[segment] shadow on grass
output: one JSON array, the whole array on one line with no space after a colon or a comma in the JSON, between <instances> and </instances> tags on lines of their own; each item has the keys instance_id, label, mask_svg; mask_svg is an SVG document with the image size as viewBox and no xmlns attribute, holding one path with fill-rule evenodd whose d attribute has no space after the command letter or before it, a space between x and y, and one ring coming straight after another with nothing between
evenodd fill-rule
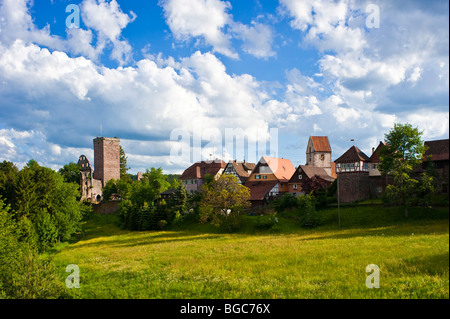
<instances>
[{"instance_id":1,"label":"shadow on grass","mask_svg":"<svg viewBox=\"0 0 450 319\"><path fill-rule=\"evenodd\" d=\"M441 276L449 271L449 257L448 253L442 253L429 256L425 256L415 257L404 259L402 263L396 263L392 265L386 263L386 267L389 272L395 273L399 273L404 272L412 274L417 273L423 274L431 276Z\"/></svg>"},{"instance_id":2,"label":"shadow on grass","mask_svg":"<svg viewBox=\"0 0 450 319\"><path fill-rule=\"evenodd\" d=\"M402 207L384 207L379 204L367 207L347 207L341 209L341 229L338 228L337 217L337 209L329 208L318 212L323 221L323 225L317 228L309 229L302 228L296 220L290 215L294 213L289 211L288 215L280 213L280 228L275 232L268 230L255 230L254 225L256 217L247 218L245 229L232 233L236 236L270 236L303 235L301 240L342 239L357 237L380 236L402 236L409 235L413 232L417 234L448 234L448 207L436 209L411 207L409 219L404 218ZM217 229L213 229L207 225L200 225L196 223L185 225L185 229L179 228L162 231L143 231L143 232L123 230L115 225L115 218L111 216L94 216L85 226L86 236L73 241L69 247L65 247L65 250L76 249L83 247L98 247L105 245L112 247L131 247L163 243L216 239L230 235ZM438 222L447 220L446 224Z\"/></svg>"},{"instance_id":3,"label":"shadow on grass","mask_svg":"<svg viewBox=\"0 0 450 319\"><path fill-rule=\"evenodd\" d=\"M130 231L116 234L111 234L107 236L92 237L80 240L74 245L65 248L65 250L74 250L82 248L99 247L117 248L134 247L144 245L150 245L163 243L180 242L192 242L198 240L218 239L224 236L217 234L208 234L196 232L184 231L170 232L150 231L140 232ZM114 236L118 238L110 239Z\"/></svg>"}]
</instances>

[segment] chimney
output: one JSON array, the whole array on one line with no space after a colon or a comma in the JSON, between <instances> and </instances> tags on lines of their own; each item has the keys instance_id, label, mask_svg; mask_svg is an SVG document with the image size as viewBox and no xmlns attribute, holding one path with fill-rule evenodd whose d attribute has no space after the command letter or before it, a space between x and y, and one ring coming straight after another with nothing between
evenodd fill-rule
<instances>
[{"instance_id":1,"label":"chimney","mask_svg":"<svg viewBox=\"0 0 450 319\"><path fill-rule=\"evenodd\" d=\"M375 149L376 148L372 147L372 155L374 153Z\"/></svg>"}]
</instances>

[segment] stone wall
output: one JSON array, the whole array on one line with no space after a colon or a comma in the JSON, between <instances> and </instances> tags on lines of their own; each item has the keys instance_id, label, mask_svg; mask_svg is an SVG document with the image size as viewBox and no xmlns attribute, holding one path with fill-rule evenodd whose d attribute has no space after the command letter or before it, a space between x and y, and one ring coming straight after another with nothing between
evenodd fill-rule
<instances>
[{"instance_id":1,"label":"stone wall","mask_svg":"<svg viewBox=\"0 0 450 319\"><path fill-rule=\"evenodd\" d=\"M105 202L95 205L94 206L94 212L98 214L105 215L112 215L117 213L119 207L120 201L107 201L109 202Z\"/></svg>"},{"instance_id":2,"label":"stone wall","mask_svg":"<svg viewBox=\"0 0 450 319\"><path fill-rule=\"evenodd\" d=\"M102 181L103 188L110 179L120 180L120 139L114 138L107 138L102 137L94 139L94 178Z\"/></svg>"},{"instance_id":3,"label":"stone wall","mask_svg":"<svg viewBox=\"0 0 450 319\"><path fill-rule=\"evenodd\" d=\"M352 172L350 173L342 173L338 174L339 192L340 193L339 197L341 202L345 203L349 203L357 201L371 198L371 182L369 178L369 174L366 172Z\"/></svg>"}]
</instances>

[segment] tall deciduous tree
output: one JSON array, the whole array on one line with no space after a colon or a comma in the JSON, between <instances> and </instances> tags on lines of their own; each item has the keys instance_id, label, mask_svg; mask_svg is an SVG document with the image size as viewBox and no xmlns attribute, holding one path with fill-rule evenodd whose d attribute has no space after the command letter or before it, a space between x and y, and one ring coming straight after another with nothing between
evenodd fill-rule
<instances>
[{"instance_id":1,"label":"tall deciduous tree","mask_svg":"<svg viewBox=\"0 0 450 319\"><path fill-rule=\"evenodd\" d=\"M393 129L389 133L385 134L385 140L386 144L379 152L381 163L379 167L380 171L383 175L389 174L393 176L393 183L386 188L386 195L394 199L405 208L405 217L408 217L408 209L419 187L419 181L412 176L413 170L421 164L426 148L422 139L422 133L418 128L414 128L411 124L395 124Z\"/></svg>"},{"instance_id":2,"label":"tall deciduous tree","mask_svg":"<svg viewBox=\"0 0 450 319\"><path fill-rule=\"evenodd\" d=\"M130 168L128 166L127 162L128 158L125 153L125 152L120 144L120 178L122 179L127 177L128 175L128 173L127 173Z\"/></svg>"},{"instance_id":3,"label":"tall deciduous tree","mask_svg":"<svg viewBox=\"0 0 450 319\"><path fill-rule=\"evenodd\" d=\"M213 180L209 183L202 186L201 191L202 198L200 204L200 218L203 223L209 221L217 227L226 226L230 232L237 224L239 219L238 218L245 208L250 207L250 190L246 187L240 184L237 178L232 175L224 174L217 180Z\"/></svg>"}]
</instances>

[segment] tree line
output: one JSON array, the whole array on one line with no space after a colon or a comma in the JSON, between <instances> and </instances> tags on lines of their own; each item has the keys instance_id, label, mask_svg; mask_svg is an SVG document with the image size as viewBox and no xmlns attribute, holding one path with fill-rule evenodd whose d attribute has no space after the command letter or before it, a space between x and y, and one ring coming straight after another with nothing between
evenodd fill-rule
<instances>
[{"instance_id":1,"label":"tree line","mask_svg":"<svg viewBox=\"0 0 450 319\"><path fill-rule=\"evenodd\" d=\"M75 234L81 231L81 222L84 215L90 213L90 207L79 201L79 176L77 183L71 181L63 172L59 173L49 168L41 166L34 160L30 160L20 171L12 162L3 161L0 165L0 298L56 298L64 295L64 289L56 277L56 273L50 260L43 258L41 254L61 242L67 241Z\"/></svg>"}]
</instances>

